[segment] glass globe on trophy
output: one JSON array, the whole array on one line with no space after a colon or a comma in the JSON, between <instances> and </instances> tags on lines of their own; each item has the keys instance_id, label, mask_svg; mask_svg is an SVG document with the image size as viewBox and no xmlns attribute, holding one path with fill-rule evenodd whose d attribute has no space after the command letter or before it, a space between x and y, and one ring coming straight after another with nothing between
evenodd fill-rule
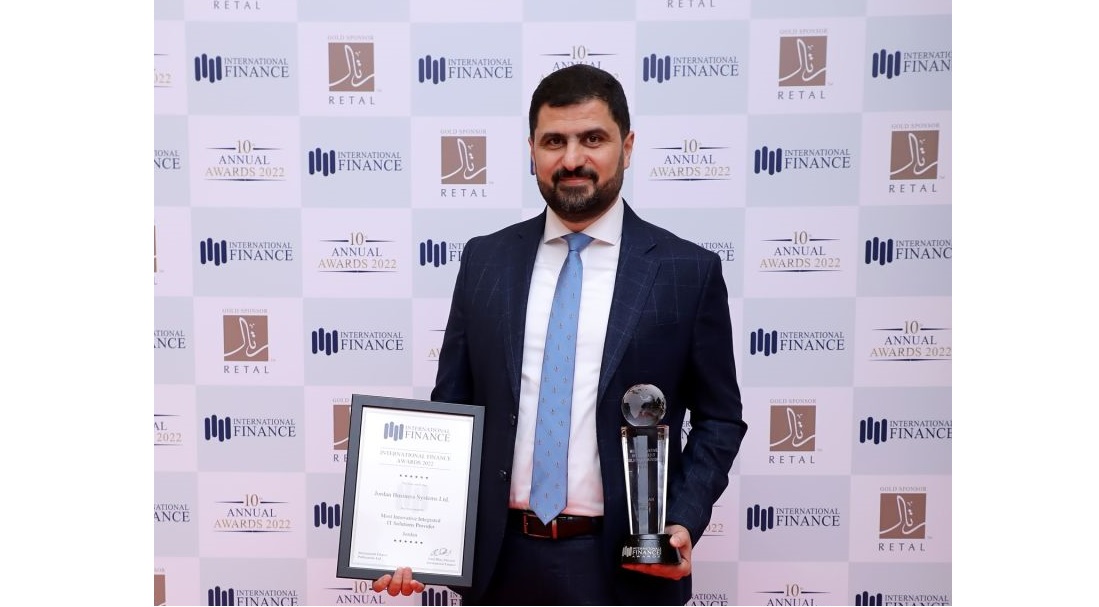
<instances>
[{"instance_id":1,"label":"glass globe on trophy","mask_svg":"<svg viewBox=\"0 0 1099 607\"><path fill-rule=\"evenodd\" d=\"M678 550L670 544L670 535L664 532L665 526L668 457L668 426L659 423L666 413L666 400L660 389L650 384L640 384L629 388L623 396L622 411L627 424L621 428L621 433L629 519L629 533L622 548L621 563L678 564L680 560Z\"/></svg>"}]
</instances>

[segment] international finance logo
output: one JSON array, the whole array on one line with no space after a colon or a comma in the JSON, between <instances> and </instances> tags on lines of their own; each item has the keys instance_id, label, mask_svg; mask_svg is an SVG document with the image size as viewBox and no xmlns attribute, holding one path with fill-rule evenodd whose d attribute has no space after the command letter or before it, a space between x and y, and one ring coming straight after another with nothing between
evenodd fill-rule
<instances>
[{"instance_id":1,"label":"international finance logo","mask_svg":"<svg viewBox=\"0 0 1099 607\"><path fill-rule=\"evenodd\" d=\"M903 52L899 50L889 51L883 48L872 54L870 65L872 78L882 77L888 80L906 74L930 72L950 72L952 67L952 50Z\"/></svg>"},{"instance_id":2,"label":"international finance logo","mask_svg":"<svg viewBox=\"0 0 1099 607\"><path fill-rule=\"evenodd\" d=\"M949 593L927 592L907 592L889 593L864 591L856 593L852 604L856 606L912 605L949 605L953 604Z\"/></svg>"},{"instance_id":3,"label":"international finance logo","mask_svg":"<svg viewBox=\"0 0 1099 607\"><path fill-rule=\"evenodd\" d=\"M758 529L763 532L767 531L775 527L775 510L773 506L765 507L755 504L747 509L746 520L746 526L747 530Z\"/></svg>"},{"instance_id":4,"label":"international finance logo","mask_svg":"<svg viewBox=\"0 0 1099 607\"><path fill-rule=\"evenodd\" d=\"M256 362L269 360L269 340L268 315L253 315L225 314L223 318L223 328L224 360L228 362Z\"/></svg>"},{"instance_id":5,"label":"international finance logo","mask_svg":"<svg viewBox=\"0 0 1099 607\"><path fill-rule=\"evenodd\" d=\"M419 59L417 76L420 83L429 82L436 84L446 81L446 57L441 57L433 58L430 54Z\"/></svg>"},{"instance_id":6,"label":"international finance logo","mask_svg":"<svg viewBox=\"0 0 1099 607\"><path fill-rule=\"evenodd\" d=\"M754 151L753 172L758 175L764 173L771 175L779 174L784 170L823 170L834 169L838 170L851 169L853 156L848 148L832 147L806 148L790 148L762 146Z\"/></svg>"},{"instance_id":7,"label":"international finance logo","mask_svg":"<svg viewBox=\"0 0 1099 607\"><path fill-rule=\"evenodd\" d=\"M779 405L770 407L770 451L798 452L815 451L816 423L816 405Z\"/></svg>"},{"instance_id":8,"label":"international finance logo","mask_svg":"<svg viewBox=\"0 0 1099 607\"><path fill-rule=\"evenodd\" d=\"M939 159L939 130L895 130L891 132L890 180L919 180L936 179Z\"/></svg>"},{"instance_id":9,"label":"international finance logo","mask_svg":"<svg viewBox=\"0 0 1099 607\"><path fill-rule=\"evenodd\" d=\"M755 504L747 508L745 522L747 530L757 529L762 532L779 528L799 529L804 528L840 528L842 520L839 508L830 506L766 507Z\"/></svg>"},{"instance_id":10,"label":"international finance logo","mask_svg":"<svg viewBox=\"0 0 1099 607\"><path fill-rule=\"evenodd\" d=\"M404 437L404 424L397 424L394 422L388 422L384 425L383 432L383 440L387 439L391 439L395 441L401 441Z\"/></svg>"},{"instance_id":11,"label":"international finance logo","mask_svg":"<svg viewBox=\"0 0 1099 607\"><path fill-rule=\"evenodd\" d=\"M880 494L879 539L924 539L926 528L926 493L902 493L884 492Z\"/></svg>"},{"instance_id":12,"label":"international finance logo","mask_svg":"<svg viewBox=\"0 0 1099 607\"><path fill-rule=\"evenodd\" d=\"M194 57L194 81L199 82L217 83L227 79L285 79L290 77L290 69L288 60L284 57L227 57L221 55L203 53Z\"/></svg>"},{"instance_id":13,"label":"international finance logo","mask_svg":"<svg viewBox=\"0 0 1099 607\"><path fill-rule=\"evenodd\" d=\"M429 54L417 59L417 78L420 83L442 84L448 80L506 80L514 77L514 68L510 57L446 57L442 56L434 57Z\"/></svg>"},{"instance_id":14,"label":"international finance logo","mask_svg":"<svg viewBox=\"0 0 1099 607\"><path fill-rule=\"evenodd\" d=\"M846 347L846 336L843 331L829 330L806 330L790 331L766 330L759 328L750 334L749 343L749 355L761 354L766 357L778 354L780 352L831 352L844 351Z\"/></svg>"},{"instance_id":15,"label":"international finance logo","mask_svg":"<svg viewBox=\"0 0 1099 607\"><path fill-rule=\"evenodd\" d=\"M322 327L311 332L311 352L314 354L322 353L326 355L331 355L339 351L339 335L337 330L325 331Z\"/></svg>"},{"instance_id":16,"label":"international finance logo","mask_svg":"<svg viewBox=\"0 0 1099 607\"><path fill-rule=\"evenodd\" d=\"M890 441L917 441L921 444L952 439L952 420L935 418L913 419L915 418L903 419L877 418L869 416L858 421L858 435L860 444L882 445Z\"/></svg>"},{"instance_id":17,"label":"international finance logo","mask_svg":"<svg viewBox=\"0 0 1099 607\"><path fill-rule=\"evenodd\" d=\"M952 241L948 239L896 239L875 236L865 241L864 250L864 263L868 265L875 264L882 266L900 261L952 260Z\"/></svg>"},{"instance_id":18,"label":"international finance logo","mask_svg":"<svg viewBox=\"0 0 1099 607\"><path fill-rule=\"evenodd\" d=\"M441 139L441 183L449 185L482 185L487 183L487 137L466 135L460 136L449 136L443 135Z\"/></svg>"},{"instance_id":19,"label":"international finance logo","mask_svg":"<svg viewBox=\"0 0 1099 607\"><path fill-rule=\"evenodd\" d=\"M233 606L237 605L236 601L235 590L232 588L223 588L219 586L208 589L207 596L208 601L207 606Z\"/></svg>"},{"instance_id":20,"label":"international finance logo","mask_svg":"<svg viewBox=\"0 0 1099 607\"><path fill-rule=\"evenodd\" d=\"M318 528L325 527L331 529L339 527L341 523L341 504L331 504L323 501L313 506L313 517L314 527Z\"/></svg>"},{"instance_id":21,"label":"international finance logo","mask_svg":"<svg viewBox=\"0 0 1099 607\"><path fill-rule=\"evenodd\" d=\"M824 86L827 67L827 36L781 36L779 46L779 63L778 86L785 87Z\"/></svg>"},{"instance_id":22,"label":"international finance logo","mask_svg":"<svg viewBox=\"0 0 1099 607\"><path fill-rule=\"evenodd\" d=\"M404 170L404 160L400 152L396 151L368 150L344 150L324 149L316 147L307 151L307 169L309 175L318 175L326 178L339 172L364 173L390 173Z\"/></svg>"},{"instance_id":23,"label":"international finance logo","mask_svg":"<svg viewBox=\"0 0 1099 607\"><path fill-rule=\"evenodd\" d=\"M429 587L424 590L421 594L421 606L438 606L461 605L460 596L448 590L441 590Z\"/></svg>"},{"instance_id":24,"label":"international finance logo","mask_svg":"<svg viewBox=\"0 0 1099 607\"><path fill-rule=\"evenodd\" d=\"M428 239L420 242L418 246L419 262L419 266L432 266L437 268L441 266L445 266L448 262L460 262L461 258L461 254L464 248L464 242L450 242L443 240L436 241L432 239Z\"/></svg>"},{"instance_id":25,"label":"international finance logo","mask_svg":"<svg viewBox=\"0 0 1099 607\"><path fill-rule=\"evenodd\" d=\"M717 78L736 77L740 75L740 63L736 56L728 55L659 55L654 52L642 57L641 73L643 82L665 83L674 78Z\"/></svg>"},{"instance_id":26,"label":"international finance logo","mask_svg":"<svg viewBox=\"0 0 1099 607\"><path fill-rule=\"evenodd\" d=\"M328 42L328 49L329 91L340 92L374 92L376 84L375 75L375 59L374 42Z\"/></svg>"}]
</instances>

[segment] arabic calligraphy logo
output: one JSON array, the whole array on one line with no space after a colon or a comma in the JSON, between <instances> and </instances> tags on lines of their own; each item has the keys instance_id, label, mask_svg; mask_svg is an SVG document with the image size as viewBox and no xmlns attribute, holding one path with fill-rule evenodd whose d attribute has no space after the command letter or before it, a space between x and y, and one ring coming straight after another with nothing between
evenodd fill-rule
<instances>
[{"instance_id":1,"label":"arabic calligraphy logo","mask_svg":"<svg viewBox=\"0 0 1099 607\"><path fill-rule=\"evenodd\" d=\"M349 43L328 43L329 91L354 92L375 92L375 67L374 44L365 42Z\"/></svg>"},{"instance_id":2,"label":"arabic calligraphy logo","mask_svg":"<svg viewBox=\"0 0 1099 607\"><path fill-rule=\"evenodd\" d=\"M793 452L815 451L816 419L816 405L778 405L770 407L770 434L769 451Z\"/></svg>"},{"instance_id":3,"label":"arabic calligraphy logo","mask_svg":"<svg viewBox=\"0 0 1099 607\"><path fill-rule=\"evenodd\" d=\"M487 136L442 136L441 141L441 148L442 184L468 185L487 184Z\"/></svg>"},{"instance_id":4,"label":"arabic calligraphy logo","mask_svg":"<svg viewBox=\"0 0 1099 607\"><path fill-rule=\"evenodd\" d=\"M827 36L798 36L794 37L782 37L780 41L779 62L779 86L823 86L825 82L825 76L827 68Z\"/></svg>"},{"instance_id":5,"label":"arabic calligraphy logo","mask_svg":"<svg viewBox=\"0 0 1099 607\"><path fill-rule=\"evenodd\" d=\"M939 151L939 130L922 130L916 131L900 130L892 132L891 145L890 180L936 179Z\"/></svg>"},{"instance_id":6,"label":"arabic calligraphy logo","mask_svg":"<svg viewBox=\"0 0 1099 607\"><path fill-rule=\"evenodd\" d=\"M924 539L926 528L926 493L890 493L880 494L880 514L879 539Z\"/></svg>"},{"instance_id":7,"label":"arabic calligraphy logo","mask_svg":"<svg viewBox=\"0 0 1099 607\"><path fill-rule=\"evenodd\" d=\"M268 317L264 315L242 315L230 314L223 317L224 361L232 361L251 362L268 361L269 350Z\"/></svg>"}]
</instances>

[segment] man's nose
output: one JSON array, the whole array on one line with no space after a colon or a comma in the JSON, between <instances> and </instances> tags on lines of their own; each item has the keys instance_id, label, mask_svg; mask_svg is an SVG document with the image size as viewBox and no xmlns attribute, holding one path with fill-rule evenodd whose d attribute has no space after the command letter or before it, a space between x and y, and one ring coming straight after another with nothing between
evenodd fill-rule
<instances>
[{"instance_id":1,"label":"man's nose","mask_svg":"<svg viewBox=\"0 0 1099 607\"><path fill-rule=\"evenodd\" d=\"M566 144L564 156L562 160L564 167L571 171L585 164L586 158L583 148L577 141L571 141Z\"/></svg>"}]
</instances>

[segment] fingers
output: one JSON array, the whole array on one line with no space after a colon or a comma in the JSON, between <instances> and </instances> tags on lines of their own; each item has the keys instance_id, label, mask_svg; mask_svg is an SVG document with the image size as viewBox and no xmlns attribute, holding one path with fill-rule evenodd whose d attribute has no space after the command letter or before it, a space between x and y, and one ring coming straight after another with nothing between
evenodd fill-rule
<instances>
[{"instance_id":1,"label":"fingers","mask_svg":"<svg viewBox=\"0 0 1099 607\"><path fill-rule=\"evenodd\" d=\"M414 579L410 567L399 568L392 574L386 574L376 580L372 583L372 589L377 592L387 591L390 596L395 596L400 595L408 596L415 592L422 592L425 588L425 584Z\"/></svg>"}]
</instances>

